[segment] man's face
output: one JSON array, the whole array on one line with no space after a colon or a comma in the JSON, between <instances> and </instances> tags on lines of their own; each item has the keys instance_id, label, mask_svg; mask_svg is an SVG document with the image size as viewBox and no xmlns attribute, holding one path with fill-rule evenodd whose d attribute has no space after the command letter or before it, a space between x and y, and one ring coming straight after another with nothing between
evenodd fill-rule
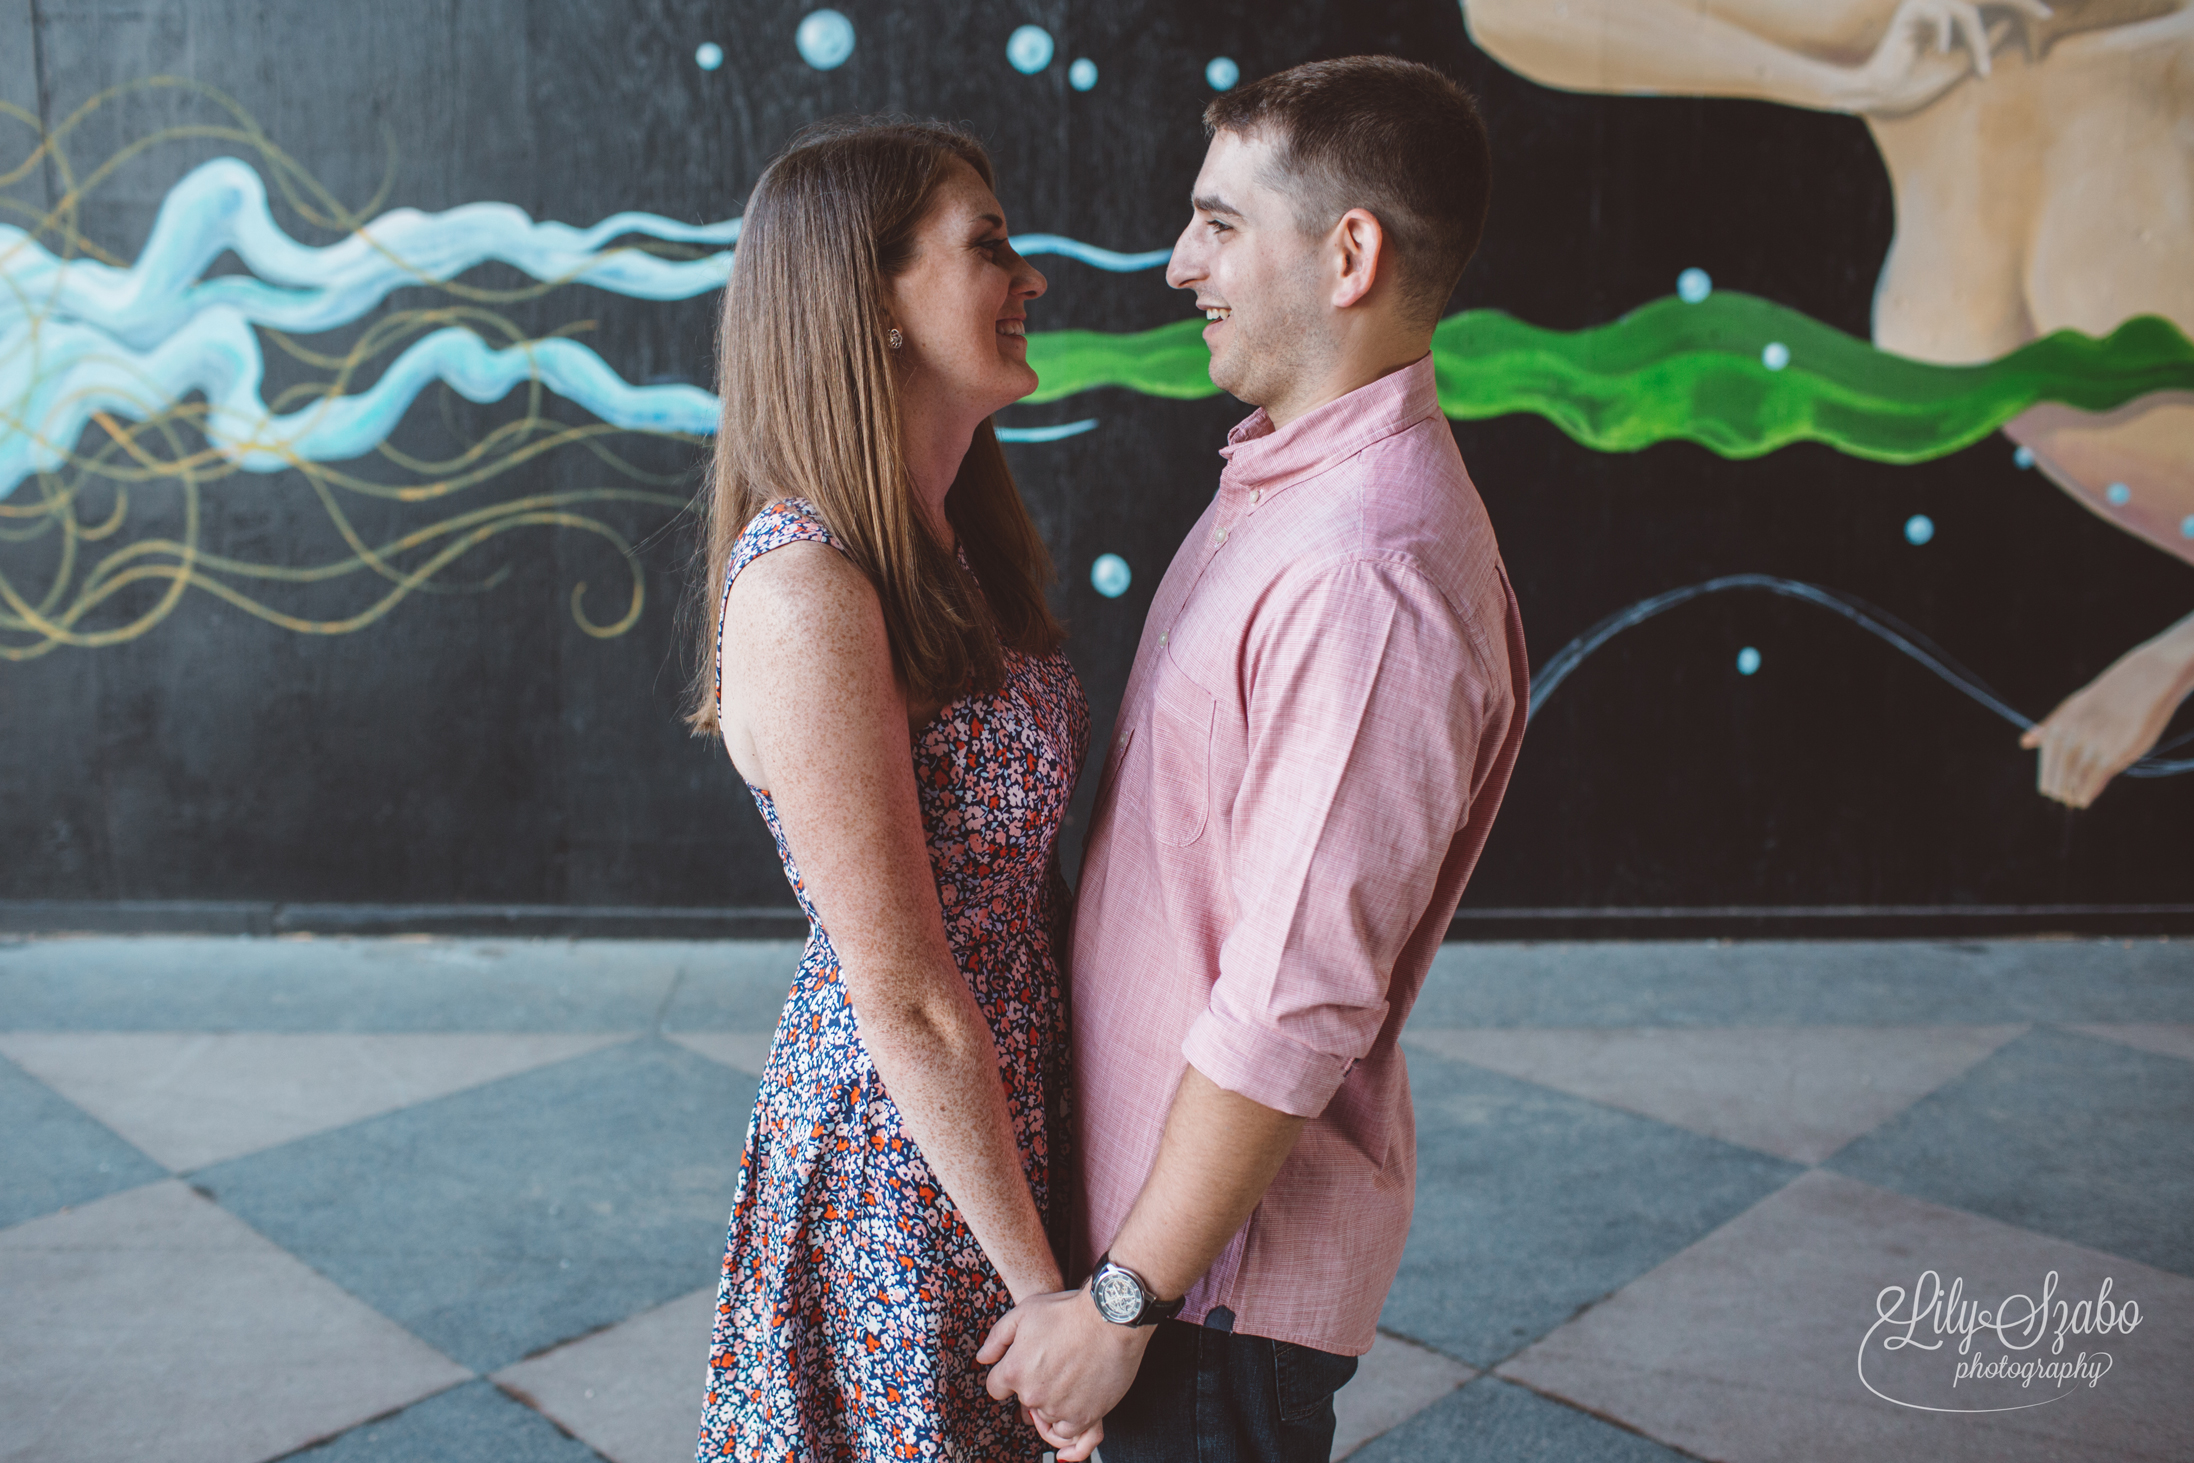
<instances>
[{"instance_id":1,"label":"man's face","mask_svg":"<svg viewBox=\"0 0 2194 1463\"><path fill-rule=\"evenodd\" d=\"M1193 218L1175 245L1165 278L1171 287L1194 290L1196 302L1210 320L1202 334L1211 353L1210 376L1215 384L1244 402L1277 410L1288 397L1308 386L1327 353L1328 315L1318 263L1323 241L1298 229L1289 197L1273 187L1272 146L1261 137L1245 137L1223 130L1214 135L1192 193Z\"/></svg>"}]
</instances>

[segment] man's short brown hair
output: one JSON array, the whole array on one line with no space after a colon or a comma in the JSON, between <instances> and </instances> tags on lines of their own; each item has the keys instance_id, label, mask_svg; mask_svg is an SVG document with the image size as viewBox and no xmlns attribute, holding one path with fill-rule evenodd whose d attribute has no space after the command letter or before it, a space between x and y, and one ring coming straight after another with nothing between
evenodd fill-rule
<instances>
[{"instance_id":1,"label":"man's short brown hair","mask_svg":"<svg viewBox=\"0 0 2194 1463\"><path fill-rule=\"evenodd\" d=\"M1351 208L1364 208L1378 218L1399 273L1402 303L1413 313L1432 319L1444 308L1481 238L1490 190L1490 153L1482 120L1469 93L1429 66L1390 57L1359 56L1305 63L1220 95L1204 111L1207 132L1264 137L1274 145L1279 186L1294 198L1296 222L1307 233L1322 234Z\"/></svg>"}]
</instances>

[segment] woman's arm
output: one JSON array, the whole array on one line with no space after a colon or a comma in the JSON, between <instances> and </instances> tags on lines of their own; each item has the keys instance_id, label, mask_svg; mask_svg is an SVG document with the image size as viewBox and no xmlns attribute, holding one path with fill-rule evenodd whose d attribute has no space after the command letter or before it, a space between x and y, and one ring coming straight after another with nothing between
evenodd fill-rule
<instances>
[{"instance_id":1,"label":"woman's arm","mask_svg":"<svg viewBox=\"0 0 2194 1463\"><path fill-rule=\"evenodd\" d=\"M736 704L809 898L832 936L863 1042L912 1137L1016 1301L1061 1287L1061 1278L1027 1185L1002 1084L993 1036L950 951L921 822L904 697L895 683L880 605L867 579L834 549L794 543L758 559L741 574L730 597L722 644L726 681L737 680Z\"/></svg>"},{"instance_id":2,"label":"woman's arm","mask_svg":"<svg viewBox=\"0 0 2194 1463\"><path fill-rule=\"evenodd\" d=\"M1549 86L1578 91L1744 97L1822 110L1868 114L1914 111L1969 73L1989 74L1991 52L2010 32L2013 22L1999 18L1991 30L1978 5L1962 0L1876 0L1826 5L1809 0L1721 0L1709 6L1682 0L1464 0L1465 22L1475 43L1513 70ZM2038 19L2048 15L2042 0L2006 0L2003 8Z\"/></svg>"}]
</instances>

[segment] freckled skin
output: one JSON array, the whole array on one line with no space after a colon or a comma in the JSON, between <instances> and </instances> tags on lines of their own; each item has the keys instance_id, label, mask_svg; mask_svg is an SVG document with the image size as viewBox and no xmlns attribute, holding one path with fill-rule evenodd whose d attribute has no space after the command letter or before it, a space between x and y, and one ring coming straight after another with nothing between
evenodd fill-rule
<instances>
[{"instance_id":1,"label":"freckled skin","mask_svg":"<svg viewBox=\"0 0 2194 1463\"><path fill-rule=\"evenodd\" d=\"M831 934L864 1045L915 1142L1015 1299L1060 1288L1061 1279L1023 1173L991 1032L951 953L921 822L910 731L938 709L910 706L894 675L880 602L868 580L843 554L820 543L792 543L756 559L737 579L727 598L721 643L723 740L743 777L769 792L811 901ZM892 289L892 319L907 340L897 359L910 471L925 514L945 534L942 502L979 421L1035 388L1023 341L1000 333L1001 322L1020 320L1045 280L1007 245L1003 209L964 163L940 188L918 232L917 257Z\"/></svg>"}]
</instances>

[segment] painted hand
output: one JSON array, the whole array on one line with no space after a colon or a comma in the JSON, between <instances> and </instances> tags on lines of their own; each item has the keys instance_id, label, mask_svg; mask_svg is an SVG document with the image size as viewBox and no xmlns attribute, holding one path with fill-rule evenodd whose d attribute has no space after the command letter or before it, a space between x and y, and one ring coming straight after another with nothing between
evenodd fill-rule
<instances>
[{"instance_id":1,"label":"painted hand","mask_svg":"<svg viewBox=\"0 0 2194 1463\"><path fill-rule=\"evenodd\" d=\"M1903 0L1869 61L1851 71L1849 90L1839 100L1843 110L1864 115L1897 115L1921 109L1970 73L1984 78L1990 74L1993 54L2018 25L2048 18L2052 13L2044 0L2001 0L1987 8L2012 12L1991 22L1980 5L1963 0Z\"/></svg>"},{"instance_id":2,"label":"painted hand","mask_svg":"<svg viewBox=\"0 0 2194 1463\"><path fill-rule=\"evenodd\" d=\"M2154 645L2143 645L2123 656L2095 680L2062 702L2050 715L2022 736L2020 746L2041 751L2037 775L2037 789L2044 795L2079 809L2090 805L2110 780L2153 747L2185 693L2185 682L2172 657Z\"/></svg>"},{"instance_id":3,"label":"painted hand","mask_svg":"<svg viewBox=\"0 0 2194 1463\"><path fill-rule=\"evenodd\" d=\"M995 1399L1017 1396L1041 1434L1058 1449L1061 1463L1086 1459L1102 1439L1102 1420L1131 1386L1154 1328L1128 1328L1104 1321L1084 1289L1035 1296L1015 1307L993 1327L976 1358L991 1367L986 1386Z\"/></svg>"}]
</instances>

